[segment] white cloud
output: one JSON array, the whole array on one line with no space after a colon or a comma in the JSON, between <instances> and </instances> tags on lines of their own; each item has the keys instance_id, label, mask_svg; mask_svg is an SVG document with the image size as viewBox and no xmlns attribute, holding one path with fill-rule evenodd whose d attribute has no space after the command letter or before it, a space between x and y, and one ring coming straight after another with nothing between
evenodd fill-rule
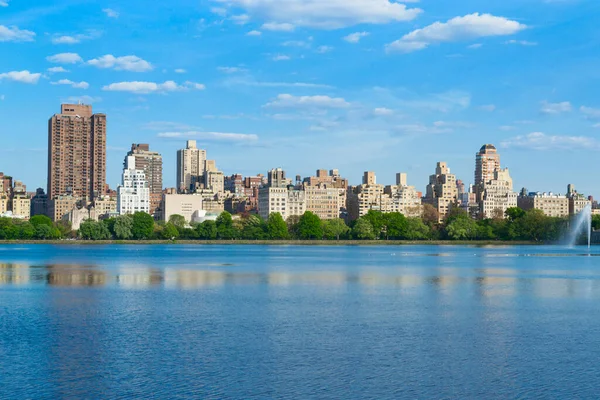
<instances>
[{"instance_id":1,"label":"white cloud","mask_svg":"<svg viewBox=\"0 0 600 400\"><path fill-rule=\"evenodd\" d=\"M46 57L47 61L52 62L50 63L69 64L74 64L78 63L83 62L83 59L76 53L60 53L52 56Z\"/></svg>"},{"instance_id":2,"label":"white cloud","mask_svg":"<svg viewBox=\"0 0 600 400\"><path fill-rule=\"evenodd\" d=\"M262 30L275 31L290 32L295 30L295 26L293 24L287 23L280 23L270 22L262 25Z\"/></svg>"},{"instance_id":3,"label":"white cloud","mask_svg":"<svg viewBox=\"0 0 600 400\"><path fill-rule=\"evenodd\" d=\"M595 120L596 119L600 119L600 109L590 108L592 107L581 106L579 111L585 115L587 119Z\"/></svg>"},{"instance_id":4,"label":"white cloud","mask_svg":"<svg viewBox=\"0 0 600 400\"><path fill-rule=\"evenodd\" d=\"M550 103L546 101L541 102L541 107L540 111L545 114L558 114L566 112L570 112L572 110L572 106L570 102Z\"/></svg>"},{"instance_id":5,"label":"white cloud","mask_svg":"<svg viewBox=\"0 0 600 400\"><path fill-rule=\"evenodd\" d=\"M4 101L5 99L5 95L0 95L0 101Z\"/></svg>"},{"instance_id":6,"label":"white cloud","mask_svg":"<svg viewBox=\"0 0 600 400\"><path fill-rule=\"evenodd\" d=\"M81 96L72 96L67 98L66 101L72 104L80 103L80 102L84 104L91 104L96 103L102 101L102 98L98 97L94 97L87 95L83 95Z\"/></svg>"},{"instance_id":7,"label":"white cloud","mask_svg":"<svg viewBox=\"0 0 600 400\"><path fill-rule=\"evenodd\" d=\"M376 108L373 110L373 114L376 116L387 116L392 115L394 114L394 110L387 108L382 108L384 107L380 108Z\"/></svg>"},{"instance_id":8,"label":"white cloud","mask_svg":"<svg viewBox=\"0 0 600 400\"><path fill-rule=\"evenodd\" d=\"M105 69L108 68L112 68L116 70L121 70L135 72L144 72L152 70L153 68L152 64L136 56L132 55L117 57L110 54L95 59L89 60L87 64Z\"/></svg>"},{"instance_id":9,"label":"white cloud","mask_svg":"<svg viewBox=\"0 0 600 400\"><path fill-rule=\"evenodd\" d=\"M8 7L8 0L0 0L0 7Z\"/></svg>"},{"instance_id":10,"label":"white cloud","mask_svg":"<svg viewBox=\"0 0 600 400\"><path fill-rule=\"evenodd\" d=\"M531 150L571 150L598 149L600 144L596 139L582 136L568 136L550 135L540 132L534 132L527 135L519 136L509 139L501 143L501 146L507 148L521 148Z\"/></svg>"},{"instance_id":11,"label":"white cloud","mask_svg":"<svg viewBox=\"0 0 600 400\"><path fill-rule=\"evenodd\" d=\"M446 22L436 22L423 28L415 30L405 35L400 39L387 45L385 49L389 52L401 52L405 53L425 49L431 44L447 42L453 42L491 36L504 36L514 34L526 28L526 26L516 21L510 20L506 18L494 16L490 14L483 14L476 13L460 17L456 17Z\"/></svg>"},{"instance_id":12,"label":"white cloud","mask_svg":"<svg viewBox=\"0 0 600 400\"><path fill-rule=\"evenodd\" d=\"M221 72L227 74L232 74L246 72L248 71L244 68L238 67L219 67L216 69Z\"/></svg>"},{"instance_id":13,"label":"white cloud","mask_svg":"<svg viewBox=\"0 0 600 400\"><path fill-rule=\"evenodd\" d=\"M242 14L240 15L235 15L230 17L230 20L239 25L244 25L249 22L250 18L247 14Z\"/></svg>"},{"instance_id":14,"label":"white cloud","mask_svg":"<svg viewBox=\"0 0 600 400\"><path fill-rule=\"evenodd\" d=\"M490 104L488 105L483 105L478 107L479 109L483 111L492 112L496 110L496 106L494 104Z\"/></svg>"},{"instance_id":15,"label":"white cloud","mask_svg":"<svg viewBox=\"0 0 600 400\"><path fill-rule=\"evenodd\" d=\"M118 18L120 15L120 13L114 10L109 8L106 8L102 10L108 18Z\"/></svg>"},{"instance_id":16,"label":"white cloud","mask_svg":"<svg viewBox=\"0 0 600 400\"><path fill-rule=\"evenodd\" d=\"M273 61L287 61L291 59L292 58L286 55L277 55L272 58Z\"/></svg>"},{"instance_id":17,"label":"white cloud","mask_svg":"<svg viewBox=\"0 0 600 400\"><path fill-rule=\"evenodd\" d=\"M47 69L48 72L51 73L65 73L70 72L70 71L66 69L61 66L57 67L52 67Z\"/></svg>"},{"instance_id":18,"label":"white cloud","mask_svg":"<svg viewBox=\"0 0 600 400\"><path fill-rule=\"evenodd\" d=\"M320 54L324 54L333 51L334 48L331 46L322 45L317 48L316 52Z\"/></svg>"},{"instance_id":19,"label":"white cloud","mask_svg":"<svg viewBox=\"0 0 600 400\"><path fill-rule=\"evenodd\" d=\"M209 10L213 13L219 16L224 17L227 15L227 9L220 7L213 7Z\"/></svg>"},{"instance_id":20,"label":"white cloud","mask_svg":"<svg viewBox=\"0 0 600 400\"><path fill-rule=\"evenodd\" d=\"M185 84L187 87L198 90L205 90L206 88L207 87L203 84L189 81L186 81Z\"/></svg>"},{"instance_id":21,"label":"white cloud","mask_svg":"<svg viewBox=\"0 0 600 400\"><path fill-rule=\"evenodd\" d=\"M41 76L41 73L32 73L26 69L22 71L13 71L4 73L0 73L0 81L5 80L13 81L23 83L32 84L36 84Z\"/></svg>"},{"instance_id":22,"label":"white cloud","mask_svg":"<svg viewBox=\"0 0 600 400\"><path fill-rule=\"evenodd\" d=\"M257 30L253 30L251 31L250 31L245 35L250 36L261 36L262 34L263 33Z\"/></svg>"},{"instance_id":23,"label":"white cloud","mask_svg":"<svg viewBox=\"0 0 600 400\"><path fill-rule=\"evenodd\" d=\"M15 26L8 27L0 24L0 42L28 42L33 41L36 34L34 32L27 30L22 30Z\"/></svg>"},{"instance_id":24,"label":"white cloud","mask_svg":"<svg viewBox=\"0 0 600 400\"><path fill-rule=\"evenodd\" d=\"M325 95L305 96L295 96L288 94L279 94L275 100L265 105L265 107L297 108L345 108L351 106L344 98L333 98Z\"/></svg>"},{"instance_id":25,"label":"white cloud","mask_svg":"<svg viewBox=\"0 0 600 400\"><path fill-rule=\"evenodd\" d=\"M127 81L125 82L119 82L104 86L102 90L106 91L123 92L135 93L139 94L160 93L183 91L190 89L204 90L204 85L188 81L184 85L180 85L173 81L166 81L163 83L148 82L140 81Z\"/></svg>"},{"instance_id":26,"label":"white cloud","mask_svg":"<svg viewBox=\"0 0 600 400\"><path fill-rule=\"evenodd\" d=\"M289 47L293 47L308 48L312 45L311 44L304 41L296 40L289 40L291 41L286 41L282 43L282 46Z\"/></svg>"},{"instance_id":27,"label":"white cloud","mask_svg":"<svg viewBox=\"0 0 600 400\"><path fill-rule=\"evenodd\" d=\"M69 85L74 88L84 89L88 89L90 84L84 81L80 82L76 82L66 79L61 79L61 80L53 82L50 83L53 85Z\"/></svg>"},{"instance_id":28,"label":"white cloud","mask_svg":"<svg viewBox=\"0 0 600 400\"><path fill-rule=\"evenodd\" d=\"M187 72L185 69L179 68L177 69L175 69L174 72L179 74L183 74Z\"/></svg>"},{"instance_id":29,"label":"white cloud","mask_svg":"<svg viewBox=\"0 0 600 400\"><path fill-rule=\"evenodd\" d=\"M597 124L592 125L593 128L600 128L600 123L595 123Z\"/></svg>"},{"instance_id":30,"label":"white cloud","mask_svg":"<svg viewBox=\"0 0 600 400\"><path fill-rule=\"evenodd\" d=\"M297 82L272 82L258 81L251 79L246 78L242 79L238 78L232 78L225 81L225 85L232 87L239 86L264 87L274 88L277 87L307 88L332 88L332 86L324 84L313 83Z\"/></svg>"},{"instance_id":31,"label":"white cloud","mask_svg":"<svg viewBox=\"0 0 600 400\"><path fill-rule=\"evenodd\" d=\"M258 140L258 136L254 134L227 133L219 132L210 132L190 131L185 132L166 132L158 133L156 137L167 138L197 138L203 140L221 141L236 142L253 142Z\"/></svg>"},{"instance_id":32,"label":"white cloud","mask_svg":"<svg viewBox=\"0 0 600 400\"><path fill-rule=\"evenodd\" d=\"M396 133L404 135L425 135L436 134L449 133L453 132L453 129L448 127L441 127L433 125L429 125L420 123L414 124L407 124L395 126L392 130Z\"/></svg>"},{"instance_id":33,"label":"white cloud","mask_svg":"<svg viewBox=\"0 0 600 400\"><path fill-rule=\"evenodd\" d=\"M505 44L515 44L525 46L537 46L538 44L537 42L533 42L524 40L517 40L511 39L513 40L506 41Z\"/></svg>"},{"instance_id":34,"label":"white cloud","mask_svg":"<svg viewBox=\"0 0 600 400\"><path fill-rule=\"evenodd\" d=\"M503 131L511 131L517 129L513 126L509 125L503 125L505 126L500 126L499 129Z\"/></svg>"},{"instance_id":35,"label":"white cloud","mask_svg":"<svg viewBox=\"0 0 600 400\"><path fill-rule=\"evenodd\" d=\"M472 44L466 47L469 49L478 49L482 47L484 45L480 43L474 43L476 44Z\"/></svg>"},{"instance_id":36,"label":"white cloud","mask_svg":"<svg viewBox=\"0 0 600 400\"><path fill-rule=\"evenodd\" d=\"M60 35L54 36L51 40L53 44L77 44L82 42L82 41L95 39L101 36L101 32L97 31L90 31L86 34L66 35Z\"/></svg>"},{"instance_id":37,"label":"white cloud","mask_svg":"<svg viewBox=\"0 0 600 400\"><path fill-rule=\"evenodd\" d=\"M257 16L266 21L274 21L278 23L286 23L296 26L312 27L322 29L335 29L362 24L383 24L401 21L410 21L417 17L422 10L415 8L410 9L394 0L301 0L282 0L278 1L268 0L214 0L232 7L239 7L244 9L252 16Z\"/></svg>"},{"instance_id":38,"label":"white cloud","mask_svg":"<svg viewBox=\"0 0 600 400\"><path fill-rule=\"evenodd\" d=\"M351 43L355 44L359 42L364 37L368 36L370 34L367 32L355 32L344 37L343 39L349 43Z\"/></svg>"}]
</instances>

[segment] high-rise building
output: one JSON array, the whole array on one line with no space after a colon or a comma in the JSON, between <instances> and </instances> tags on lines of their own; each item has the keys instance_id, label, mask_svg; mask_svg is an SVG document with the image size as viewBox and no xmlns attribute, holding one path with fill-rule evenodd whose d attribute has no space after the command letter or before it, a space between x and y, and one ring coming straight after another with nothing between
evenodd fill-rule
<instances>
[{"instance_id":1,"label":"high-rise building","mask_svg":"<svg viewBox=\"0 0 600 400\"><path fill-rule=\"evenodd\" d=\"M190 191L197 183L203 183L203 177L206 159L206 151L198 148L195 140L189 140L186 144L186 149L177 150L177 178L176 180L177 188L180 192Z\"/></svg>"},{"instance_id":2,"label":"high-rise building","mask_svg":"<svg viewBox=\"0 0 600 400\"><path fill-rule=\"evenodd\" d=\"M491 144L484 144L476 155L475 177L474 184L475 186L484 185L489 181L494 180L494 172L500 168L500 157L495 146Z\"/></svg>"},{"instance_id":3,"label":"high-rise building","mask_svg":"<svg viewBox=\"0 0 600 400\"><path fill-rule=\"evenodd\" d=\"M149 213L150 209L150 192L144 171L136 168L135 156L129 156L126 158L122 178L122 183L118 188L117 207L117 211L120 215L131 214L138 212L144 212Z\"/></svg>"},{"instance_id":4,"label":"high-rise building","mask_svg":"<svg viewBox=\"0 0 600 400\"><path fill-rule=\"evenodd\" d=\"M285 187L290 184L290 180L286 179L286 174L284 170L280 168L269 170L268 175L268 186L273 188L280 187Z\"/></svg>"},{"instance_id":5,"label":"high-rise building","mask_svg":"<svg viewBox=\"0 0 600 400\"><path fill-rule=\"evenodd\" d=\"M135 158L135 164L134 168L140 170L144 171L150 192L150 214L158 217L157 212L161 204L163 187L162 176L163 166L162 155L156 151L151 151L148 144L132 144L131 150L127 153L127 157L132 156Z\"/></svg>"},{"instance_id":6,"label":"high-rise building","mask_svg":"<svg viewBox=\"0 0 600 400\"><path fill-rule=\"evenodd\" d=\"M450 168L448 167L446 162L438 162L436 168L436 173L430 176L425 198L423 200L424 203L432 205L438 212L440 221L444 220L451 206L458 201L458 190L456 184L456 179L455 175L450 173Z\"/></svg>"},{"instance_id":7,"label":"high-rise building","mask_svg":"<svg viewBox=\"0 0 600 400\"><path fill-rule=\"evenodd\" d=\"M509 172L508 167L504 169L497 169L494 173L494 179L490 180L485 183L480 206L480 215L484 218L505 218L505 214L508 208L517 207L518 201L517 202L518 195L513 190L513 182Z\"/></svg>"},{"instance_id":8,"label":"high-rise building","mask_svg":"<svg viewBox=\"0 0 600 400\"><path fill-rule=\"evenodd\" d=\"M43 188L37 188L36 193L31 200L31 210L30 212L31 216L40 215L47 215L48 205L48 197Z\"/></svg>"},{"instance_id":9,"label":"high-rise building","mask_svg":"<svg viewBox=\"0 0 600 400\"><path fill-rule=\"evenodd\" d=\"M56 114L50 118L48 128L48 198L53 198L67 194L80 198L91 200L103 192L106 182L106 114L93 114L92 106L79 104L62 104L60 114Z\"/></svg>"}]
</instances>

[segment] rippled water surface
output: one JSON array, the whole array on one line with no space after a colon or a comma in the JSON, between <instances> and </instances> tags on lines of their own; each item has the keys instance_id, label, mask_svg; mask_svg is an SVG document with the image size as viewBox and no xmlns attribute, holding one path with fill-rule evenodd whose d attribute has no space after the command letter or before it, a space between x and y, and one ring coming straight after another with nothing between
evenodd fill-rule
<instances>
[{"instance_id":1,"label":"rippled water surface","mask_svg":"<svg viewBox=\"0 0 600 400\"><path fill-rule=\"evenodd\" d=\"M34 246L0 245L0 398L28 399L87 398L265 398L482 399L505 398L598 398L600 383L600 249L545 247L461 247L413 246L409 247L149 246Z\"/></svg>"}]
</instances>

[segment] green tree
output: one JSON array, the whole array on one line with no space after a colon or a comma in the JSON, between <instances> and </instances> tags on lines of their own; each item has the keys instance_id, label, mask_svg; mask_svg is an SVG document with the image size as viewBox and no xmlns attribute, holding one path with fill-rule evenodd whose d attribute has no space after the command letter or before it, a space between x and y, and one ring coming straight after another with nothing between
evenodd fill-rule
<instances>
[{"instance_id":1,"label":"green tree","mask_svg":"<svg viewBox=\"0 0 600 400\"><path fill-rule=\"evenodd\" d=\"M20 221L16 224L17 234L18 238L22 240L28 240L34 238L35 234L35 227L28 221Z\"/></svg>"},{"instance_id":2,"label":"green tree","mask_svg":"<svg viewBox=\"0 0 600 400\"><path fill-rule=\"evenodd\" d=\"M402 214L397 212L393 212L384 214L382 219L384 224L384 231L386 239L392 239L396 240L403 239L407 236L406 232L408 227L408 223L406 217Z\"/></svg>"},{"instance_id":3,"label":"green tree","mask_svg":"<svg viewBox=\"0 0 600 400\"><path fill-rule=\"evenodd\" d=\"M327 220L322 221L322 226L324 237L330 240L340 240L340 237L347 235L350 229L343 220L338 218L339 219Z\"/></svg>"},{"instance_id":4,"label":"green tree","mask_svg":"<svg viewBox=\"0 0 600 400\"><path fill-rule=\"evenodd\" d=\"M600 230L600 215L593 215L592 218L592 226L594 230Z\"/></svg>"},{"instance_id":5,"label":"green tree","mask_svg":"<svg viewBox=\"0 0 600 400\"><path fill-rule=\"evenodd\" d=\"M3 217L1 218L0 219L0 240L11 240L16 239L17 231L13 223L12 219Z\"/></svg>"},{"instance_id":6,"label":"green tree","mask_svg":"<svg viewBox=\"0 0 600 400\"><path fill-rule=\"evenodd\" d=\"M255 215L250 215L241 219L242 221L241 238L249 240L264 240L269 238L267 225L265 221L259 216Z\"/></svg>"},{"instance_id":7,"label":"green tree","mask_svg":"<svg viewBox=\"0 0 600 400\"><path fill-rule=\"evenodd\" d=\"M207 220L197 225L196 229L198 238L202 240L215 240L217 237L217 229L216 222L211 220Z\"/></svg>"},{"instance_id":8,"label":"green tree","mask_svg":"<svg viewBox=\"0 0 600 400\"><path fill-rule=\"evenodd\" d=\"M52 228L53 227L53 223L51 219L47 216L43 215L35 215L30 218L29 222L35 227L39 226L40 225L46 225Z\"/></svg>"},{"instance_id":9,"label":"green tree","mask_svg":"<svg viewBox=\"0 0 600 400\"><path fill-rule=\"evenodd\" d=\"M136 212L133 216L133 225L131 231L134 239L139 240L149 239L152 238L154 230L154 219L148 214L144 212Z\"/></svg>"},{"instance_id":10,"label":"green tree","mask_svg":"<svg viewBox=\"0 0 600 400\"><path fill-rule=\"evenodd\" d=\"M35 238L41 240L47 240L52 238L52 231L53 229L49 226L44 224L40 224L35 227Z\"/></svg>"},{"instance_id":11,"label":"green tree","mask_svg":"<svg viewBox=\"0 0 600 400\"><path fill-rule=\"evenodd\" d=\"M269 215L267 223L267 230L269 238L275 240L281 240L288 239L289 237L288 227L286 223L280 213L273 213Z\"/></svg>"},{"instance_id":12,"label":"green tree","mask_svg":"<svg viewBox=\"0 0 600 400\"><path fill-rule=\"evenodd\" d=\"M180 234L178 229L173 223L169 222L163 228L161 234L162 234L162 238L168 240L174 240L178 238Z\"/></svg>"},{"instance_id":13,"label":"green tree","mask_svg":"<svg viewBox=\"0 0 600 400\"><path fill-rule=\"evenodd\" d=\"M465 240L476 239L478 231L478 226L476 221L472 219L465 213L463 214L457 214L453 216L448 220L446 220L450 222L446 224L446 232L449 239L454 240Z\"/></svg>"},{"instance_id":14,"label":"green tree","mask_svg":"<svg viewBox=\"0 0 600 400\"><path fill-rule=\"evenodd\" d=\"M518 207L510 207L512 208L508 208L505 212L505 214L509 220L510 221L514 221L523 217L524 217L526 212L522 209Z\"/></svg>"},{"instance_id":15,"label":"green tree","mask_svg":"<svg viewBox=\"0 0 600 400\"><path fill-rule=\"evenodd\" d=\"M300 218L297 229L299 239L305 240L318 239L322 239L323 235L323 229L321 225L321 221L319 217L315 214L307 210Z\"/></svg>"},{"instance_id":16,"label":"green tree","mask_svg":"<svg viewBox=\"0 0 600 400\"><path fill-rule=\"evenodd\" d=\"M110 233L107 226L104 223L91 220L87 220L80 224L79 235L82 239L87 240L105 240L110 238Z\"/></svg>"},{"instance_id":17,"label":"green tree","mask_svg":"<svg viewBox=\"0 0 600 400\"><path fill-rule=\"evenodd\" d=\"M234 227L232 217L230 213L225 211L217 217L216 223L217 229L217 238L223 240L231 240L237 238L237 232Z\"/></svg>"},{"instance_id":18,"label":"green tree","mask_svg":"<svg viewBox=\"0 0 600 400\"><path fill-rule=\"evenodd\" d=\"M384 230L385 226L385 217L382 212L373 210L369 210L365 216L361 217L370 222L372 227L373 231L377 238L380 238Z\"/></svg>"},{"instance_id":19,"label":"green tree","mask_svg":"<svg viewBox=\"0 0 600 400\"><path fill-rule=\"evenodd\" d=\"M169 220L168 222L175 226L177 229L182 230L186 227L187 223L187 222L184 216L176 214L169 216Z\"/></svg>"},{"instance_id":20,"label":"green tree","mask_svg":"<svg viewBox=\"0 0 600 400\"><path fill-rule=\"evenodd\" d=\"M405 239L410 240L425 240L429 238L430 232L430 228L425 224L421 218L415 217L407 218L407 225L406 230Z\"/></svg>"},{"instance_id":21,"label":"green tree","mask_svg":"<svg viewBox=\"0 0 600 400\"><path fill-rule=\"evenodd\" d=\"M129 215L122 215L115 218L113 223L112 232L115 238L119 240L127 240L133 237L132 229L133 231L134 222L133 218Z\"/></svg>"},{"instance_id":22,"label":"green tree","mask_svg":"<svg viewBox=\"0 0 600 400\"><path fill-rule=\"evenodd\" d=\"M373 227L369 220L361 216L356 222L352 230L352 234L355 239L364 240L373 240L377 237L374 232Z\"/></svg>"}]
</instances>

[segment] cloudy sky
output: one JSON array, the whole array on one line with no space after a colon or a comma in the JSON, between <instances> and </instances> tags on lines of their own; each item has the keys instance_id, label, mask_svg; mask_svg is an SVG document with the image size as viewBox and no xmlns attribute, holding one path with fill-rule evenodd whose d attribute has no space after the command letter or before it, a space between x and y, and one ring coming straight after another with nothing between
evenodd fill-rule
<instances>
[{"instance_id":1,"label":"cloudy sky","mask_svg":"<svg viewBox=\"0 0 600 400\"><path fill-rule=\"evenodd\" d=\"M169 2L140 0L0 0L0 170L23 180L30 189L46 186L47 118L60 110L60 103L82 101L108 115L108 182L114 187L119 183L123 157L131 143L147 143L164 155L165 186L174 186L176 150L195 138L225 173L257 174L281 166L291 175L311 175L318 168L338 168L353 183L359 183L363 170L376 171L379 183L393 183L395 172L409 172L409 182L423 190L438 161L446 161L459 178L472 183L475 153L483 143L495 143L501 152L503 166L510 167L517 189L564 192L568 182L587 194L600 195L600 181L596 174L600 141L600 3L596 0L428 0L399 2L386 0L177 0Z\"/></svg>"}]
</instances>

